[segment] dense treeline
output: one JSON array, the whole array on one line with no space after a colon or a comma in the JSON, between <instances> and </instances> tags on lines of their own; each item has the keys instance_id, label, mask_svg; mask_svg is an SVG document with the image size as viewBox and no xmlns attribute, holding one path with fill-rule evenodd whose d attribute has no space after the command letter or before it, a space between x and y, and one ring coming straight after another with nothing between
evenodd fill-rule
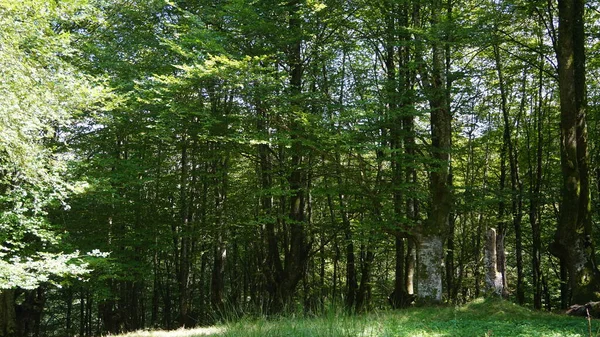
<instances>
[{"instance_id":1,"label":"dense treeline","mask_svg":"<svg viewBox=\"0 0 600 337\"><path fill-rule=\"evenodd\" d=\"M140 329L203 325L244 316L300 312L311 315L333 310L363 312L375 308L402 308L414 303L462 303L494 291L518 303L548 310L593 300L600 289L600 276L595 261L600 183L599 115L600 19L597 1L305 0L134 1L130 0L0 1L0 66L2 75L0 113L0 336L87 336ZM497 284L489 277L485 258L486 232L495 227Z\"/></svg>"}]
</instances>

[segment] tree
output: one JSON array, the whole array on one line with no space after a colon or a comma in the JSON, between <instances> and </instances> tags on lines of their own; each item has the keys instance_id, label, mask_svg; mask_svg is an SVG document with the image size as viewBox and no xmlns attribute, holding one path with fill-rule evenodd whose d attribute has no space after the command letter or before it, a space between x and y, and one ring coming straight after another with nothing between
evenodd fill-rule
<instances>
[{"instance_id":1,"label":"tree","mask_svg":"<svg viewBox=\"0 0 600 337\"><path fill-rule=\"evenodd\" d=\"M447 26L443 25L444 19L450 19L452 11L452 1L445 2L434 0L429 8L431 24L433 28L431 47L431 66L427 72L424 64L420 64L421 78L430 109L431 141L431 155L433 159L430 171L429 191L430 195L428 214L426 222L419 234L419 240L418 298L425 302L440 302L442 298L442 280L443 270L442 266L444 241L449 234L452 200L450 170L450 156L452 145L452 132L451 128L452 114L450 110L450 84L447 80L449 65L449 50L445 47L444 40L447 36ZM418 55L419 61L423 63L423 55ZM448 17L443 18L440 13L447 13Z\"/></svg>"},{"instance_id":2,"label":"tree","mask_svg":"<svg viewBox=\"0 0 600 337\"><path fill-rule=\"evenodd\" d=\"M28 2L3 6L3 39L2 62L11 81L0 84L9 99L2 116L1 194L6 220L0 238L14 245L0 260L18 274L14 257L30 257L39 252L110 250L110 257L90 265L94 269L86 283L70 278L61 290L44 286L59 277L27 267L22 268L41 289L5 291L0 314L10 318L15 302L39 309L41 303L52 320L40 328L50 335L93 335L155 327L170 329L234 317L293 311L316 315L329 306L343 305L350 314L384 306L407 307L415 290L423 302L466 302L481 295L487 270L497 287L497 270L503 272L505 296L538 307L555 307L560 280L554 257L542 249L553 240L555 216L581 209L562 194L557 119L558 93L552 47L555 9L549 1L341 0L113 1L93 0L67 6ZM585 228L598 214L588 213L581 225L556 230L556 246L565 248L563 267L575 246L564 233L589 233L592 243L598 234ZM485 241L491 223L498 224L497 262L484 265L484 245L492 252L493 240ZM96 103L99 93L87 88L91 77L103 77L114 99ZM597 159L597 130L590 126L590 163ZM87 181L83 193L69 193L71 181ZM577 162L585 162L585 145L576 144ZM593 30L596 13L589 11L582 19ZM590 78L599 65L590 61L590 68L578 69ZM577 116L574 134L586 135ZM43 113L11 107L22 103ZM52 30L39 35L39 23ZM596 188L587 200L598 202ZM414 276L416 249L420 266ZM590 176L587 189L597 184ZM597 35L588 34L592 47Z\"/></svg>"},{"instance_id":3,"label":"tree","mask_svg":"<svg viewBox=\"0 0 600 337\"><path fill-rule=\"evenodd\" d=\"M60 145L65 136L60 130L71 122L74 115L85 109L93 109L102 97L101 87L95 87L91 79L76 72L74 67L63 58L74 52L69 35L58 24L61 17L74 17L82 5L76 2L66 2L60 6L48 1L1 1L0 6L0 29L4 32L0 38L0 64L3 80L0 86L3 98L0 107L0 236L0 336L12 336L24 333L24 327L28 325L27 314L35 314L38 328L40 314L43 307L43 290L40 286L59 282L63 278L85 274L88 270L77 252L69 254L60 252L70 250L60 236L61 227L49 220L48 210L59 208L68 211L67 197L84 187L66 178L66 154ZM16 300L23 301L24 309L34 312L15 314L15 304ZM28 296L34 288L38 291L39 299ZM34 305L31 301L41 301Z\"/></svg>"},{"instance_id":4,"label":"tree","mask_svg":"<svg viewBox=\"0 0 600 337\"><path fill-rule=\"evenodd\" d=\"M585 43L584 22L585 2L580 0L559 0L558 4L559 16L558 39L556 46L558 62L558 79L560 95L561 126L560 151L561 155L562 185L559 222L555 234L555 238L550 247L552 253L560 259L561 267L561 280L565 284L561 290L562 306L574 303L583 303L591 300L598 288L600 280L595 258L590 209L591 205L590 190L588 142L586 115L587 103L585 65Z\"/></svg>"}]
</instances>

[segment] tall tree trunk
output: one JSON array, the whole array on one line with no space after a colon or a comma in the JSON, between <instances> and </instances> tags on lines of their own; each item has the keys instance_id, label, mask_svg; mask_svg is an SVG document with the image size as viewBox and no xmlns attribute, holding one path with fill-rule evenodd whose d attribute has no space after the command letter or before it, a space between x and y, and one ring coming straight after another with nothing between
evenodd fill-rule
<instances>
[{"instance_id":1,"label":"tall tree trunk","mask_svg":"<svg viewBox=\"0 0 600 337\"><path fill-rule=\"evenodd\" d=\"M590 196L587 139L586 112L587 104L585 74L585 47L584 20L585 0L558 0L559 16L558 41L557 47L561 118L561 164L563 179L562 197L560 207L560 216L554 240L550 247L551 253L560 259L565 287L561 294L563 304L584 303L597 298L600 279L595 261L590 210Z\"/></svg>"},{"instance_id":2,"label":"tall tree trunk","mask_svg":"<svg viewBox=\"0 0 600 337\"><path fill-rule=\"evenodd\" d=\"M226 259L226 233L225 206L227 197L228 173L229 160L228 155L224 154L222 158L217 159L213 161L213 172L217 177L214 182L215 189L214 194L215 223L216 227L216 235L217 235L213 252L213 265L211 281L211 305L218 315L224 314L224 302L225 280L224 275Z\"/></svg>"},{"instance_id":3,"label":"tall tree trunk","mask_svg":"<svg viewBox=\"0 0 600 337\"><path fill-rule=\"evenodd\" d=\"M344 235L346 262L346 281L345 306L347 312L353 312L356 300L356 295L358 288L354 242L353 233L350 220L348 215L346 203L346 197L341 191L338 195ZM336 153L336 170L339 189L343 184L342 173L341 169L342 165L339 153Z\"/></svg>"},{"instance_id":4,"label":"tall tree trunk","mask_svg":"<svg viewBox=\"0 0 600 337\"><path fill-rule=\"evenodd\" d=\"M432 47L432 65L431 74L427 74L423 67L421 78L426 89L431 111L430 121L431 127L431 152L434 161L431 165L429 190L430 198L428 217L420 235L418 258L419 262L418 275L418 297L421 302L441 303L442 295L443 263L444 253L443 244L449 233L449 218L452 206L452 198L450 184L450 156L452 135L451 130L451 120L452 120L446 76L446 70L447 64L443 44L435 41ZM443 8L441 0L433 0L431 10L431 21L434 26L440 24L439 13ZM423 62L422 56L418 58Z\"/></svg>"},{"instance_id":5,"label":"tall tree trunk","mask_svg":"<svg viewBox=\"0 0 600 337\"><path fill-rule=\"evenodd\" d=\"M337 183L339 191L338 196L339 204L342 221L344 236L346 263L346 291L344 297L345 301L344 305L347 312L351 313L354 309L358 287L353 233L346 203L346 196L342 191L343 187L347 182L344 181L342 168L343 166L340 151L335 151L335 170L337 179ZM345 90L346 64L346 52L343 50L342 61L342 80L340 88L338 105L343 108ZM338 135L341 131L338 126Z\"/></svg>"},{"instance_id":6,"label":"tall tree trunk","mask_svg":"<svg viewBox=\"0 0 600 337\"><path fill-rule=\"evenodd\" d=\"M451 208L448 211L446 242L445 272L448 298L451 301L456 300L456 292L458 288L455 278L455 218ZM450 110L452 79L450 75L451 67L451 43L453 39L453 34L451 29L447 28L443 30L444 50L444 59L443 80L445 81L444 88L445 101L448 117L450 121L447 122L448 141L448 152L452 143L451 126L451 108ZM453 19L453 0L447 0L445 7L441 10L445 10L446 14L444 25L452 25ZM446 183L450 189L453 184L453 176L450 158L448 156L448 174L446 179Z\"/></svg>"},{"instance_id":7,"label":"tall tree trunk","mask_svg":"<svg viewBox=\"0 0 600 337\"><path fill-rule=\"evenodd\" d=\"M517 273L517 287L516 292L518 304L523 305L525 301L523 265L522 221L523 213L523 185L521 181L518 157L518 150L519 146L517 137L513 142L511 139L511 145L513 149L510 157L511 163L511 179L512 201L512 205L513 227L515 231L515 249ZM527 81L527 70L524 70L521 85L521 99L520 106L516 120L516 134L519 134L522 116L524 116L527 97L526 87Z\"/></svg>"},{"instance_id":8,"label":"tall tree trunk","mask_svg":"<svg viewBox=\"0 0 600 337\"><path fill-rule=\"evenodd\" d=\"M386 4L390 12L386 20L388 28L387 39L386 72L387 71L389 109L391 117L391 138L393 179L392 183L394 191L393 199L395 216L400 223L396 232L395 243L396 255L394 289L390 298L392 307L397 308L404 307L410 304L413 298L412 291L413 263L409 258L413 252L409 249L413 247L412 242L409 245L408 255L405 252L406 237L411 241L412 235L410 228L406 223L410 224L417 219L417 204L416 197L410 193L403 193L407 188L400 188L401 183L405 186L416 186L415 152L414 117L412 110L414 106L414 100L413 87L416 75L415 71L410 68L411 56L411 35L404 31L409 25L410 2L406 2L395 5L393 1ZM393 62L397 58L397 67ZM410 291L408 286L410 281Z\"/></svg>"},{"instance_id":9,"label":"tall tree trunk","mask_svg":"<svg viewBox=\"0 0 600 337\"><path fill-rule=\"evenodd\" d=\"M190 257L189 256L190 233L189 226L189 209L190 207L188 197L188 143L187 136L184 132L182 136L181 147L181 158L180 163L181 167L180 176L180 222L181 220L179 235L179 244L178 279L179 295L178 299L179 311L179 326L185 326L189 319L188 314Z\"/></svg>"},{"instance_id":10,"label":"tall tree trunk","mask_svg":"<svg viewBox=\"0 0 600 337\"><path fill-rule=\"evenodd\" d=\"M498 227L496 235L496 245L497 265L498 271L502 276L503 289L505 298L508 294L507 290L508 288L508 281L506 275L506 259L504 241L507 229L507 225L505 217L506 211L505 193L506 179L506 160L507 146L506 142L503 142L500 155L500 170L499 189L500 199L498 205L498 211L497 215L498 223Z\"/></svg>"},{"instance_id":11,"label":"tall tree trunk","mask_svg":"<svg viewBox=\"0 0 600 337\"><path fill-rule=\"evenodd\" d=\"M386 7L389 11L386 15L386 45L385 66L386 78L387 122L383 127L389 127L392 173L392 195L394 214L397 224L394 232L395 246L395 270L394 289L390 297L390 302L393 308L399 308L405 306L408 301L405 283L405 255L404 238L406 234L402 219L406 216L404 212L404 199L401 187L404 181L403 159L401 155L402 145L401 129L403 128L401 115L400 94L399 90L405 89L398 82L404 82L404 79L397 79L396 73L404 72L402 61L402 52L398 50L398 68L395 63L397 38L396 27L397 6L392 2L386 2Z\"/></svg>"},{"instance_id":12,"label":"tall tree trunk","mask_svg":"<svg viewBox=\"0 0 600 337\"><path fill-rule=\"evenodd\" d=\"M414 105L414 85L416 81L416 72L408 68L410 60L409 46L405 46L400 50L404 49L401 59L404 58L404 70L400 85L403 89L403 102L404 116L402 120L404 137L403 140L405 152L405 178L405 185L409 187L410 194L405 197L405 214L406 218L411 225L415 225L419 218L419 201L416 195L419 184L416 165L417 147L415 139L415 116L411 110ZM405 288L410 300L414 299L414 276L416 261L415 233L407 231L407 246L405 268ZM408 26L408 8L403 8L406 12L405 25ZM407 36L405 41L409 41Z\"/></svg>"},{"instance_id":13,"label":"tall tree trunk","mask_svg":"<svg viewBox=\"0 0 600 337\"><path fill-rule=\"evenodd\" d=\"M296 292L297 285L303 278L306 272L311 245L308 240L307 231L306 203L307 195L307 171L306 167L307 151L301 136L304 132L304 126L299 121L296 115L292 115L288 127L290 131L290 153L289 168L290 172L287 178L287 184L290 192L287 204L289 222L285 224L289 230L283 240L284 252L284 261L281 273L277 274L271 284L275 295L270 304L270 311L275 312L283 310L292 300ZM301 52L302 42L301 9L299 0L290 0L286 5L288 12L288 31L291 35L286 47L287 63L289 67L289 90L290 110L292 114L297 114L303 109L300 96L302 92L302 79L304 69ZM272 243L277 246L277 241ZM278 253L275 259L279 259Z\"/></svg>"},{"instance_id":14,"label":"tall tree trunk","mask_svg":"<svg viewBox=\"0 0 600 337\"><path fill-rule=\"evenodd\" d=\"M538 88L537 95L537 104L535 118L535 125L533 128L536 137L535 144L535 175L531 157L529 160L529 179L530 183L529 188L530 199L529 206L529 219L532 232L532 283L534 292L533 297L534 309L542 310L542 292L541 257L542 250L541 229L540 204L540 197L542 178L543 140L542 120L543 106L543 64L540 59L540 67ZM531 143L531 134L527 133L528 149Z\"/></svg>"},{"instance_id":15,"label":"tall tree trunk","mask_svg":"<svg viewBox=\"0 0 600 337\"><path fill-rule=\"evenodd\" d=\"M474 254L476 263L473 272L475 280L475 297L480 297L481 271L481 263L480 265L482 248L481 240L483 235L484 226L484 222L486 218L484 211L479 211L477 222L476 234L474 238ZM490 148L489 143L486 143L483 171L483 177L481 185L484 195L487 195L487 187L489 167ZM472 175L471 185L475 185L475 174ZM471 158L474 158L473 148L471 143ZM488 118L487 122L490 123L491 113L488 113Z\"/></svg>"},{"instance_id":16,"label":"tall tree trunk","mask_svg":"<svg viewBox=\"0 0 600 337\"><path fill-rule=\"evenodd\" d=\"M445 257L445 272L446 290L448 301L452 302L452 303L456 301L457 291L459 285L455 277L456 268L455 265L455 251L456 247L455 242L455 232L456 226L454 217L452 213L450 213L448 221L448 233L446 242ZM452 173L450 173L449 178L449 184L452 184L453 179L452 177Z\"/></svg>"},{"instance_id":17,"label":"tall tree trunk","mask_svg":"<svg viewBox=\"0 0 600 337\"><path fill-rule=\"evenodd\" d=\"M259 160L259 164L258 171L261 190L259 218L264 222L264 231L267 250L266 255L266 265L264 271L266 278L266 289L269 296L269 301L273 303L276 301L276 296L283 272L283 268L279 254L279 244L275 229L276 222L273 207L273 197L270 191L273 186L273 166L271 154L271 147L267 144L258 144L257 148ZM257 132L266 139L270 137L269 133L268 112L259 98L256 103L257 115Z\"/></svg>"},{"instance_id":18,"label":"tall tree trunk","mask_svg":"<svg viewBox=\"0 0 600 337\"><path fill-rule=\"evenodd\" d=\"M522 233L521 229L522 211L522 186L519 176L519 170L517 158L517 147L513 141L509 107L508 106L508 95L504 79L503 66L501 62L500 47L496 42L493 47L494 51L495 63L499 84L501 103L501 107L504 125L503 138L503 150L508 152L511 188L511 212L515 234L515 245L517 268L517 303L524 304L523 274L522 251ZM523 81L523 97L519 114L521 114L524 107L525 100L524 99L526 79L524 76ZM501 273L506 280L505 260L503 261ZM502 235L504 237L506 228L503 228Z\"/></svg>"},{"instance_id":19,"label":"tall tree trunk","mask_svg":"<svg viewBox=\"0 0 600 337\"><path fill-rule=\"evenodd\" d=\"M508 226L505 217L506 209L505 196L506 180L506 161L508 155L512 191L511 195L512 205L514 205L515 195L514 189L515 165L513 147L511 135L510 118L507 102L507 94L503 74L503 70L500 57L499 45L496 43L493 47L496 68L499 84L501 103L501 107L503 119L503 142L501 150L501 162L500 187L501 199L499 203L498 220L499 218L498 230L496 238L497 248L497 261L498 269L502 276L503 286L503 290L507 295L508 283L506 269L506 261L504 243Z\"/></svg>"}]
</instances>

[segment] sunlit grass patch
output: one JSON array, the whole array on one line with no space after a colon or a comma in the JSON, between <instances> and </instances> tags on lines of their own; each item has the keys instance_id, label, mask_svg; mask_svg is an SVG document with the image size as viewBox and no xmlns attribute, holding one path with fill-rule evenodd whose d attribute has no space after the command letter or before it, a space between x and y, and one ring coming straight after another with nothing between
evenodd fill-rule
<instances>
[{"instance_id":1,"label":"sunlit grass patch","mask_svg":"<svg viewBox=\"0 0 600 337\"><path fill-rule=\"evenodd\" d=\"M185 337L208 336L221 336L225 329L224 327L204 327L206 328L181 329L169 331L157 330L145 330L128 333L118 337Z\"/></svg>"},{"instance_id":2,"label":"sunlit grass patch","mask_svg":"<svg viewBox=\"0 0 600 337\"><path fill-rule=\"evenodd\" d=\"M334 313L314 318L282 317L269 319L263 318L245 319L235 322L228 323L223 327L205 328L167 332L163 331L146 331L129 334L122 337L197 337L207 336L232 337L394 337L400 336L417 337L453 337L490 336L553 337L588 337L588 321L584 318L535 311L501 300L479 299L462 306L417 307L394 311L382 311L361 315L348 315ZM592 320L592 334L600 337L600 320Z\"/></svg>"},{"instance_id":3,"label":"sunlit grass patch","mask_svg":"<svg viewBox=\"0 0 600 337\"><path fill-rule=\"evenodd\" d=\"M399 336L422 337L488 336L555 337L589 337L586 319L535 311L505 301L480 299L459 307L448 306L412 308L395 311L385 311L356 316L334 315L329 317L300 319L282 318L275 320L262 319L230 324L222 336L233 337L249 336L253 337L266 336L277 337L281 336L308 337L390 337ZM596 333L600 332L600 322L594 321L592 331Z\"/></svg>"}]
</instances>

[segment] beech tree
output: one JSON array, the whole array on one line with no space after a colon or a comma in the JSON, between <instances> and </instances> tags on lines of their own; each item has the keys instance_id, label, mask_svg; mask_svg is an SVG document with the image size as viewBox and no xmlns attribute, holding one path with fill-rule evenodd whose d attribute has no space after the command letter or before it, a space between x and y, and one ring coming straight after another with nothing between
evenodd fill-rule
<instances>
[{"instance_id":1,"label":"beech tree","mask_svg":"<svg viewBox=\"0 0 600 337\"><path fill-rule=\"evenodd\" d=\"M591 117L598 107L597 12L584 10L583 1L554 1L344 0L118 1L0 2L2 89L4 100L0 105L0 281L4 335L13 334L19 321L15 303L44 308L27 326L40 326L47 335L88 336L155 327L170 329L249 315L301 313L311 315L339 306L349 313L388 308L401 309L417 302L460 304L478 297L489 289L521 304L550 309L591 300L596 289L594 206L598 203L597 179L597 121ZM111 253L105 258L70 259L79 252ZM66 274L79 274L89 269L86 278L62 278Z\"/></svg>"},{"instance_id":2,"label":"beech tree","mask_svg":"<svg viewBox=\"0 0 600 337\"><path fill-rule=\"evenodd\" d=\"M79 276L88 273L87 264L81 260L82 254L66 245L61 236L62 227L48 220L48 209L58 207L69 210L68 197L84 188L84 183L67 179L67 150L61 144L65 137L61 130L71 124L75 115L85 109L95 109L94 105L99 104L103 95L101 87L95 87L91 78L76 71L74 67L59 55L73 53L70 36L58 25L59 17L75 17L81 6L75 2L66 2L60 7L48 1L1 1L0 6L0 29L4 32L0 38L0 65L2 69L0 89L3 98L0 104L0 330L0 336L18 336L30 333L39 334L39 321L45 300L44 287L58 284L66 278ZM17 301L22 302L22 309L29 317L16 317L15 306Z\"/></svg>"},{"instance_id":3,"label":"beech tree","mask_svg":"<svg viewBox=\"0 0 600 337\"><path fill-rule=\"evenodd\" d=\"M558 1L559 22L557 42L555 46L558 60L558 78L560 97L561 134L560 143L562 178L562 197L560 207L560 215L554 241L550 247L553 254L559 257L561 265L561 280L563 284L561 291L561 300L564 305L590 301L598 288L599 272L596 266L590 210L591 206L587 121L587 102L585 64L585 1Z\"/></svg>"}]
</instances>

